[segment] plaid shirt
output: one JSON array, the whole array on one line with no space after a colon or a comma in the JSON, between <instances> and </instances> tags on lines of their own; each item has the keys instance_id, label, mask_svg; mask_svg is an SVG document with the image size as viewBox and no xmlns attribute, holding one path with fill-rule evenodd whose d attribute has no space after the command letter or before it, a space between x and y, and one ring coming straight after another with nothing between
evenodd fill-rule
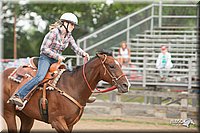
<instances>
[{"instance_id":1,"label":"plaid shirt","mask_svg":"<svg viewBox=\"0 0 200 133\"><path fill-rule=\"evenodd\" d=\"M40 54L44 54L51 58L53 58L57 60L58 60L59 56L61 56L62 52L69 46L69 43L72 44L70 45L72 50L77 54L81 56L83 56L84 51L79 47L77 45L72 35L70 34L72 33L68 33L66 37L62 43L61 34L61 33L60 29L56 28L48 32L44 38L43 42L40 49Z\"/></svg>"}]
</instances>

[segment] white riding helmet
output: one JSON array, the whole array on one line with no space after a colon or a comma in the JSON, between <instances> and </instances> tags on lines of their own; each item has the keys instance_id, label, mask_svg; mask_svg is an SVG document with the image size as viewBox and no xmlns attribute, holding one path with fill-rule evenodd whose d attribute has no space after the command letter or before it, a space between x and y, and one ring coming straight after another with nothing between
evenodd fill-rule
<instances>
[{"instance_id":1,"label":"white riding helmet","mask_svg":"<svg viewBox=\"0 0 200 133\"><path fill-rule=\"evenodd\" d=\"M65 20L72 23L76 25L78 25L78 19L75 14L71 13L64 13L60 18L60 20Z\"/></svg>"}]
</instances>

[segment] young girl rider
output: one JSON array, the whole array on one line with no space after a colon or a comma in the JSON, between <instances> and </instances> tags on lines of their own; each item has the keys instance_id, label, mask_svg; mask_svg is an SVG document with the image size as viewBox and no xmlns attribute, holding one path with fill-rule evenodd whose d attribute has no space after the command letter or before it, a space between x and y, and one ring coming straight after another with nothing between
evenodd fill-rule
<instances>
[{"instance_id":1,"label":"young girl rider","mask_svg":"<svg viewBox=\"0 0 200 133\"><path fill-rule=\"evenodd\" d=\"M24 98L33 88L33 87L41 82L45 77L52 63L61 62L65 59L61 54L69 45L73 51L77 54L83 57L87 57L89 60L89 54L85 52L79 47L77 45L71 33L76 25L78 25L78 20L76 16L72 13L64 13L60 18L60 20L54 24L50 26L50 30L45 36L40 49L40 55L38 65L38 70L36 76L29 81L18 90L14 96L9 99L10 102L17 105L21 108L23 106Z\"/></svg>"}]
</instances>

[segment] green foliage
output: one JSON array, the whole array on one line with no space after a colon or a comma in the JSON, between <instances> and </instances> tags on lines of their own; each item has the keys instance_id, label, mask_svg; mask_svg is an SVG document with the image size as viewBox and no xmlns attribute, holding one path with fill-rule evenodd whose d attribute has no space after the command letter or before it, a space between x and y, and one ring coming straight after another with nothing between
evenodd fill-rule
<instances>
[{"instance_id":1,"label":"green foliage","mask_svg":"<svg viewBox=\"0 0 200 133\"><path fill-rule=\"evenodd\" d=\"M81 37L103 26L129 14L133 12L146 6L145 4L134 4L126 3L128 4L116 3L109 6L104 3L64 3L36 4L34 3L23 5L16 4L8 2L3 4L3 12L5 16L3 20L4 32L3 30L4 36L4 58L13 58L13 24L14 12L17 16L17 22L23 19L28 15L30 16L30 22L32 26L29 30L22 30L23 27L17 26L17 54L18 58L25 57L38 56L39 54L40 46L42 42L43 38L48 31L48 25L58 20L63 13L68 12L73 12L78 16L79 20L79 27L73 31L73 35L76 40ZM43 20L47 21L47 25L46 29L42 32L38 31L37 27L38 27L33 16L29 15L32 13L37 13L37 15L40 15ZM74 54L71 49L66 49L63 54Z\"/></svg>"}]
</instances>

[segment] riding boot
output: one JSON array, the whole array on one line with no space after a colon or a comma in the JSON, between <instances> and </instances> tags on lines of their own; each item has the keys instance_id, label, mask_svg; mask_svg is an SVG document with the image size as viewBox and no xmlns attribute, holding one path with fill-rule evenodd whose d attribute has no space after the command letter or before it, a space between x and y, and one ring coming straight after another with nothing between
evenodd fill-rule
<instances>
[{"instance_id":1,"label":"riding boot","mask_svg":"<svg viewBox=\"0 0 200 133\"><path fill-rule=\"evenodd\" d=\"M19 97L15 95L11 97L8 101L8 103L14 104L19 106L20 107L24 106L23 105L23 100Z\"/></svg>"},{"instance_id":2,"label":"riding boot","mask_svg":"<svg viewBox=\"0 0 200 133\"><path fill-rule=\"evenodd\" d=\"M89 97L87 101L87 103L93 103L96 99L96 97Z\"/></svg>"}]
</instances>

